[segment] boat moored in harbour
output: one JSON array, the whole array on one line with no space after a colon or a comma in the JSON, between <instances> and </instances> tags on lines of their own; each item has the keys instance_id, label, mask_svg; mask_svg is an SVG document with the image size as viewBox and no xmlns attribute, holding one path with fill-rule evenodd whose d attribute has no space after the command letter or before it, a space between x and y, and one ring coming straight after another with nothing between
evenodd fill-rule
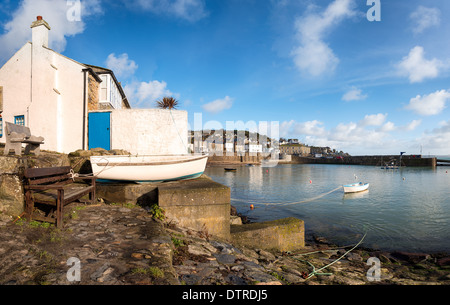
<instances>
[{"instance_id":1,"label":"boat moored in harbour","mask_svg":"<svg viewBox=\"0 0 450 305\"><path fill-rule=\"evenodd\" d=\"M344 193L350 193L361 192L367 190L369 186L369 183L368 183L358 182L360 183L355 183L351 184L343 185L344 191Z\"/></svg>"}]
</instances>

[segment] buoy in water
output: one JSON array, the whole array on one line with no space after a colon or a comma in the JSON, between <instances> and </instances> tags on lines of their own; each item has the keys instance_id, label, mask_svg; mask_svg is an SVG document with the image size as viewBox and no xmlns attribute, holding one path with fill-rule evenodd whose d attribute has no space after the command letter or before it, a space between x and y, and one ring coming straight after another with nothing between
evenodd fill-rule
<instances>
[{"instance_id":1,"label":"buoy in water","mask_svg":"<svg viewBox=\"0 0 450 305\"><path fill-rule=\"evenodd\" d=\"M252 210L254 209L254 205L252 203L250 206L251 211Z\"/></svg>"},{"instance_id":2,"label":"buoy in water","mask_svg":"<svg viewBox=\"0 0 450 305\"><path fill-rule=\"evenodd\" d=\"M309 180L309 183L312 184L312 180Z\"/></svg>"}]
</instances>

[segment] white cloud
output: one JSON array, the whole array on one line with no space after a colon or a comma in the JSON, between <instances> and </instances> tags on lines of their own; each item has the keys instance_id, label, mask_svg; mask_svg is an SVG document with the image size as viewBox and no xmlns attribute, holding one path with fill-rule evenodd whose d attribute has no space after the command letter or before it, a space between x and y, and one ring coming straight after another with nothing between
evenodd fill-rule
<instances>
[{"instance_id":1,"label":"white cloud","mask_svg":"<svg viewBox=\"0 0 450 305\"><path fill-rule=\"evenodd\" d=\"M407 131L412 131L416 129L422 122L422 120L414 120L412 121L405 126L401 128Z\"/></svg>"},{"instance_id":2,"label":"white cloud","mask_svg":"<svg viewBox=\"0 0 450 305\"><path fill-rule=\"evenodd\" d=\"M378 130L379 131L384 132L388 132L396 130L396 127L394 123L389 121L390 122L387 122L381 126Z\"/></svg>"},{"instance_id":3,"label":"white cloud","mask_svg":"<svg viewBox=\"0 0 450 305\"><path fill-rule=\"evenodd\" d=\"M163 81L161 82L154 80L155 81L143 82L139 82L135 81L129 84L125 85L124 90L131 105L135 107L142 107L151 108L155 106L155 101L165 96L173 96L177 97L179 95L173 93L167 89L167 83Z\"/></svg>"},{"instance_id":4,"label":"white cloud","mask_svg":"<svg viewBox=\"0 0 450 305\"><path fill-rule=\"evenodd\" d=\"M113 70L114 73L117 77L122 78L126 78L133 75L136 70L138 66L133 60L128 59L128 54L124 53L116 57L114 53L113 53L108 56L108 57L106 61L106 65L108 69Z\"/></svg>"},{"instance_id":5,"label":"white cloud","mask_svg":"<svg viewBox=\"0 0 450 305\"><path fill-rule=\"evenodd\" d=\"M446 106L447 101L450 99L450 91L446 90L442 90L434 92L428 95L418 95L414 98L411 99L409 103L405 108L413 111L421 115L427 116L434 115L438 114L442 112Z\"/></svg>"},{"instance_id":6,"label":"white cloud","mask_svg":"<svg viewBox=\"0 0 450 305\"><path fill-rule=\"evenodd\" d=\"M31 31L30 26L32 22L36 20L36 16L43 16L43 19L48 22L51 28L49 39L49 47L58 52L64 51L66 46L66 37L77 35L83 32L86 26L84 19L92 15L102 14L102 10L100 4L100 0L87 0L81 1L81 8L80 21L70 21L67 17L67 13L70 8L67 1L55 0L23 0L19 5L16 11L12 12L10 21L5 22L3 28L4 34L0 36L0 61L6 60L28 41L31 41Z\"/></svg>"},{"instance_id":7,"label":"white cloud","mask_svg":"<svg viewBox=\"0 0 450 305\"><path fill-rule=\"evenodd\" d=\"M441 122L438 127L432 130L424 132L421 136L417 137L411 138L412 134L417 134L417 132L411 133L411 131L416 129L422 122L421 120L414 120L402 126L396 126L392 121L386 121L388 114L378 114L374 115L367 115L362 119L357 122L342 122L333 127L325 128L324 124L318 121L298 122L294 120L281 122L280 125L280 136L286 138L300 138L305 144L313 146L328 146L337 150L347 152L353 155L364 154L372 155L377 154L396 154L400 151L408 151L413 154L418 153L421 145L424 147L424 151L438 154L448 154L448 149L450 146L450 120Z\"/></svg>"},{"instance_id":8,"label":"white cloud","mask_svg":"<svg viewBox=\"0 0 450 305\"><path fill-rule=\"evenodd\" d=\"M319 76L323 74L328 71L334 71L337 66L340 60L335 56L333 52L323 41L318 40L306 43L300 46L293 50L291 54L294 58L294 62L298 69L302 71L306 71L313 76Z\"/></svg>"},{"instance_id":9,"label":"white cloud","mask_svg":"<svg viewBox=\"0 0 450 305\"><path fill-rule=\"evenodd\" d=\"M414 33L419 34L423 32L427 29L434 26L439 26L441 20L440 17L441 13L439 9L435 8L429 8L422 6L418 6L418 8L409 16L412 21L414 26L413 31Z\"/></svg>"},{"instance_id":10,"label":"white cloud","mask_svg":"<svg viewBox=\"0 0 450 305\"><path fill-rule=\"evenodd\" d=\"M207 16L208 14L205 8L204 0L138 0L130 4L142 10L151 12L155 14L162 15L172 15L179 18L184 19L188 21L193 22L197 21ZM128 4L128 1L125 2Z\"/></svg>"},{"instance_id":11,"label":"white cloud","mask_svg":"<svg viewBox=\"0 0 450 305\"><path fill-rule=\"evenodd\" d=\"M379 113L379 114L370 115L366 115L358 124L358 125L363 126L378 126L382 125L385 121L387 117L387 114L383 114Z\"/></svg>"},{"instance_id":12,"label":"white cloud","mask_svg":"<svg viewBox=\"0 0 450 305\"><path fill-rule=\"evenodd\" d=\"M337 24L346 18L353 16L356 12L352 10L353 0L334 0L322 13L310 13L297 19L295 25L300 45L294 48L291 53L295 64L300 71L307 72L314 76L318 76L328 72L333 72L339 62L339 60L328 45L323 40L324 36L330 32Z\"/></svg>"},{"instance_id":13,"label":"white cloud","mask_svg":"<svg viewBox=\"0 0 450 305\"><path fill-rule=\"evenodd\" d=\"M206 111L215 114L227 109L231 109L234 99L229 97L229 96L224 97L226 98L221 99L217 99L209 103L203 105L202 108Z\"/></svg>"},{"instance_id":14,"label":"white cloud","mask_svg":"<svg viewBox=\"0 0 450 305\"><path fill-rule=\"evenodd\" d=\"M388 114L380 114L367 115L362 119L356 122L342 122L333 127L327 129L322 122L316 120L304 122L298 122L294 120L289 121L285 121L280 124L280 136L287 138L302 138L303 142L308 145L325 146L352 153L370 152L371 153L388 153L386 149L395 149L397 144L391 133L401 130L405 130L407 127L397 127L392 121L386 121ZM406 126L411 130L419 125L421 121L414 121Z\"/></svg>"},{"instance_id":15,"label":"white cloud","mask_svg":"<svg viewBox=\"0 0 450 305\"><path fill-rule=\"evenodd\" d=\"M448 155L448 149L450 146L450 120L446 121L440 123L440 127L434 129L430 131L426 131L418 141L422 144L426 152L430 152L434 154L443 154Z\"/></svg>"},{"instance_id":16,"label":"white cloud","mask_svg":"<svg viewBox=\"0 0 450 305\"><path fill-rule=\"evenodd\" d=\"M326 137L327 132L323 126L323 122L316 120L304 122L297 122L294 120L286 121L282 122L279 126L279 132L280 136L284 137L288 137L293 136L293 137L302 136L317 138Z\"/></svg>"},{"instance_id":17,"label":"white cloud","mask_svg":"<svg viewBox=\"0 0 450 305\"><path fill-rule=\"evenodd\" d=\"M424 50L422 46L417 46L410 50L409 56L404 57L400 63L398 64L398 68L401 75L408 76L411 83L421 82L428 78L436 78L439 74L439 70L443 67L443 63L436 58L429 60L424 58Z\"/></svg>"},{"instance_id":18,"label":"white cloud","mask_svg":"<svg viewBox=\"0 0 450 305\"><path fill-rule=\"evenodd\" d=\"M326 132L322 122L315 120L311 121L309 121L301 123L296 124L294 128L294 132L298 134L310 135L317 136L322 136L326 134Z\"/></svg>"},{"instance_id":19,"label":"white cloud","mask_svg":"<svg viewBox=\"0 0 450 305\"><path fill-rule=\"evenodd\" d=\"M367 95L362 94L362 90L355 87L351 87L353 88L351 89L343 95L342 100L347 101L354 101L363 100L367 98Z\"/></svg>"}]
</instances>

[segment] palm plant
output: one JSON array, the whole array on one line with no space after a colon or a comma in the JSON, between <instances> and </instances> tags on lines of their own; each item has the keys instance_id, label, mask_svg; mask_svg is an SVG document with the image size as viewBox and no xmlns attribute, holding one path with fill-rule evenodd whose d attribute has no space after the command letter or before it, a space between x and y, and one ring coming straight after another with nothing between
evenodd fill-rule
<instances>
[{"instance_id":1,"label":"palm plant","mask_svg":"<svg viewBox=\"0 0 450 305\"><path fill-rule=\"evenodd\" d=\"M158 108L163 109L176 109L177 105L178 107L178 102L175 98L171 97L164 97L161 99L156 101L157 105Z\"/></svg>"}]
</instances>

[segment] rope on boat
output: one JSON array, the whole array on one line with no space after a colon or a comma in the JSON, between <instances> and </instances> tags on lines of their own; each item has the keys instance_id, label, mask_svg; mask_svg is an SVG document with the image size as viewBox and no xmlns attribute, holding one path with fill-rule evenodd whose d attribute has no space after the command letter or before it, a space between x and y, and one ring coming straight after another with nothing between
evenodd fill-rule
<instances>
[{"instance_id":1,"label":"rope on boat","mask_svg":"<svg viewBox=\"0 0 450 305\"><path fill-rule=\"evenodd\" d=\"M300 201L296 202L288 202L282 203L284 202L277 203L271 202L273 203L263 203L241 199L230 199L233 201L242 201L251 202L257 204L268 206L282 206L298 204L310 202L321 198L334 192L342 188L342 186L339 186L339 187L315 197Z\"/></svg>"},{"instance_id":2,"label":"rope on boat","mask_svg":"<svg viewBox=\"0 0 450 305\"><path fill-rule=\"evenodd\" d=\"M72 180L79 177L91 177L96 176L105 170L108 165L110 161L106 158L102 158L101 160L105 160L107 164L98 172L94 173L84 174L76 173L74 172L74 168L82 161L84 161L84 159L80 159L75 165L73 165L71 170L70 171L69 175Z\"/></svg>"}]
</instances>

